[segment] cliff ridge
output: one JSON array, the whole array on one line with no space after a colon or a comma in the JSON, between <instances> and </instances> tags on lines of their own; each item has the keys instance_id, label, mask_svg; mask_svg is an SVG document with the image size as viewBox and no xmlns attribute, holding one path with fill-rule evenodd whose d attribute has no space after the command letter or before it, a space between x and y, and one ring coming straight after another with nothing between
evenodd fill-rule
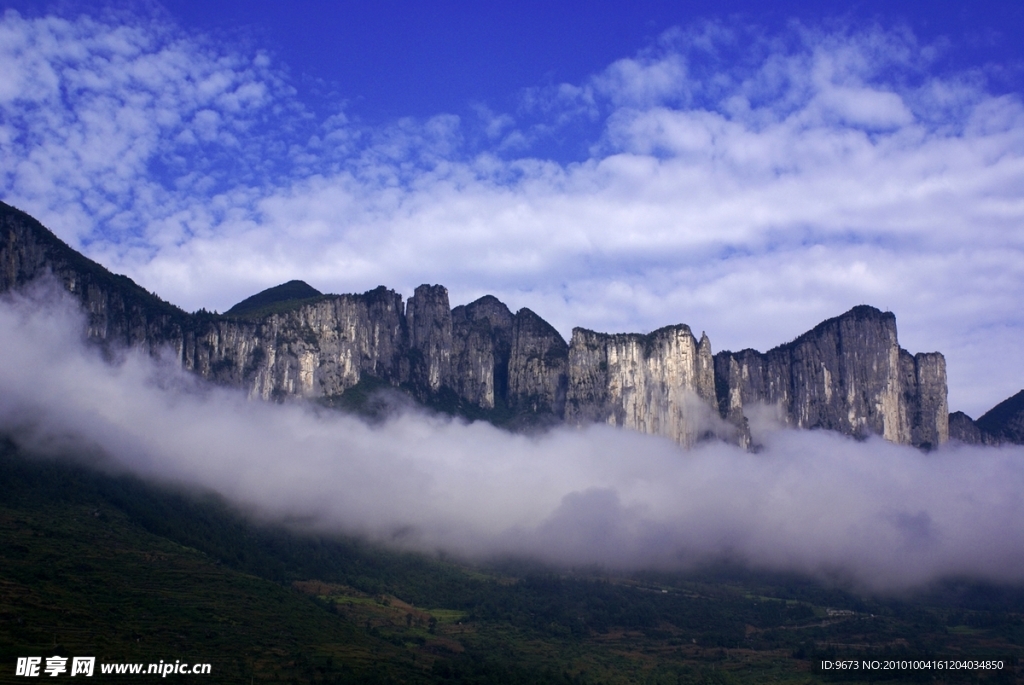
<instances>
[{"instance_id":1,"label":"cliff ridge","mask_svg":"<svg viewBox=\"0 0 1024 685\"><path fill-rule=\"evenodd\" d=\"M399 293L381 286L361 294L325 295L302 281L291 281L243 300L224 314L187 313L77 253L28 215L0 202L0 292L13 289L49 273L81 304L88 318L88 337L101 343L134 346L151 352L171 348L181 366L211 381L243 388L250 397L266 400L336 398L363 382L403 388L419 400L582 426L596 421L665 437L687 446L713 434L747 445L747 412L755 405L775 405L784 421L796 428L831 430L854 436L878 435L895 443L934 447L950 438L945 361L939 352L911 354L898 345L895 315L862 305L824 322L792 341L763 353L753 350L713 352L708 335L697 338L686 324L667 326L647 334L608 334L576 327L568 344L553 327L528 308L513 313L492 295L452 309L444 286L422 284L405 303ZM959 416L953 420L957 437L971 429Z\"/></svg>"}]
</instances>

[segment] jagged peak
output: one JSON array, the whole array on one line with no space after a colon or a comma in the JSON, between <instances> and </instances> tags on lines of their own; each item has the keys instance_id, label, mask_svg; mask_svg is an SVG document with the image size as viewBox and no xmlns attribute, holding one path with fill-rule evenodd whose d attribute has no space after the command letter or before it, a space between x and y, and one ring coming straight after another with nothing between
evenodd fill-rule
<instances>
[{"instance_id":1,"label":"jagged peak","mask_svg":"<svg viewBox=\"0 0 1024 685\"><path fill-rule=\"evenodd\" d=\"M422 284L414 289L414 297L426 297L430 296L437 297L444 297L446 300L448 296L448 291L445 286L438 284Z\"/></svg>"},{"instance_id":2,"label":"jagged peak","mask_svg":"<svg viewBox=\"0 0 1024 685\"><path fill-rule=\"evenodd\" d=\"M558 341L567 348L568 346L561 334L549 323L533 311L524 307L517 311L514 318L514 324L518 329L527 328L536 334L557 337Z\"/></svg>"},{"instance_id":3,"label":"jagged peak","mask_svg":"<svg viewBox=\"0 0 1024 685\"><path fill-rule=\"evenodd\" d=\"M453 322L464 321L480 322L487 321L491 327L509 328L513 325L514 316L507 306L498 299L492 295L486 295L465 305L456 306L452 310Z\"/></svg>"},{"instance_id":4,"label":"jagged peak","mask_svg":"<svg viewBox=\"0 0 1024 685\"><path fill-rule=\"evenodd\" d=\"M496 310L507 314L510 319L513 315L506 305L493 295L485 295L467 304L458 306L452 309L462 309L471 312L479 310Z\"/></svg>"},{"instance_id":5,"label":"jagged peak","mask_svg":"<svg viewBox=\"0 0 1024 685\"><path fill-rule=\"evenodd\" d=\"M553 326L526 307L516 313L508 336L507 308L491 295L456 310L468 318L460 322L449 307L446 287L422 284L403 306L401 295L382 286L362 295L325 295L299 280L266 290L234 306L228 314L247 313L215 321L209 316L193 317L157 299L126 278L115 276L71 249L27 216L3 204L0 210L0 291L15 287L49 269L81 300L100 303L90 310L90 338L156 348L172 344L181 351L181 364L212 380L247 386L251 394L267 399L297 395L340 395L366 378L379 378L393 385L408 384L420 396L437 398L439 392L454 392L459 401L485 408L499 406L502 401L528 412L548 412L567 420L619 421L628 401L629 377L598 388L589 381L614 371L601 366L600 352L571 360L567 343ZM936 445L948 435L945 374L942 361L922 352L913 361L927 362L925 372L904 383L907 352L892 364L891 350L897 344L894 314L861 304L764 355L751 349L736 356L750 355L750 373L736 374L732 360L715 354L714 369L704 368L685 386L742 429L743 406L753 403L780 403L791 426L837 430L852 435L877 434L903 444ZM602 334L580 328L573 332L598 349L612 340L644 342L644 352L671 340L695 342L691 328L679 323L645 334ZM689 406L657 389L678 388L682 378L666 367L648 379L663 411L684 419ZM280 326L253 326L249 323L273 314L311 309L323 326L311 327L306 317L283 317ZM1001 435L1024 436L1024 416L1011 401ZM313 373L300 376L300 385L291 384L295 371L312 359ZM501 331L490 321L490 335L475 335L484 328L476 322L500 318ZM700 355L711 350L707 332L701 332ZM628 424L646 431L664 432L653 423ZM346 332L354 326L355 335L336 335L343 320Z\"/></svg>"},{"instance_id":6,"label":"jagged peak","mask_svg":"<svg viewBox=\"0 0 1024 685\"><path fill-rule=\"evenodd\" d=\"M508 308L498 298L493 295L487 294L469 303L465 306L498 305Z\"/></svg>"}]
</instances>

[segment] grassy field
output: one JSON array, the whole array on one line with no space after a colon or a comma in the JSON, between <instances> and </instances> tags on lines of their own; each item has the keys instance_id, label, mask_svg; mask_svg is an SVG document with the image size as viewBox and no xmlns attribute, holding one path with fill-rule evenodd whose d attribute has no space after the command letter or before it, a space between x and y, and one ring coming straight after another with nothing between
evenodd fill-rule
<instances>
[{"instance_id":1,"label":"grassy field","mask_svg":"<svg viewBox=\"0 0 1024 685\"><path fill-rule=\"evenodd\" d=\"M996 656L1015 663L1024 656L1024 591L951 582L914 598L868 598L804 579L721 568L688 575L654 574L611 576L594 570L566 572L520 564L481 568L378 549L352 540L305 536L249 523L213 498L199 498L154 487L127 477L111 477L67 462L28 460L7 442L0 449L0 682L32 682L14 675L17 656L96 656L100 662L209 661L213 676L169 675L170 680L227 683L728 683L866 681L862 673L822 674L815 667L823 658L880 658L888 656ZM916 673L919 682L1022 682L1016 667L997 673ZM134 682L130 676L108 676L109 682ZM906 672L888 682L916 680Z\"/></svg>"}]
</instances>

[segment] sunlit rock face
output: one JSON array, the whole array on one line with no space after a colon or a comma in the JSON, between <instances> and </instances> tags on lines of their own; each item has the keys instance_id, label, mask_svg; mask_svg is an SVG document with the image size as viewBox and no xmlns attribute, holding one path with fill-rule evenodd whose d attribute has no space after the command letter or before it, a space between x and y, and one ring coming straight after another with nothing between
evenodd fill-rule
<instances>
[{"instance_id":1,"label":"sunlit rock face","mask_svg":"<svg viewBox=\"0 0 1024 685\"><path fill-rule=\"evenodd\" d=\"M363 294L323 295L302 282L289 282L247 299L231 314L187 313L75 252L29 216L0 202L0 291L11 290L48 273L81 303L87 315L87 336L101 343L134 346L154 354L171 355L182 366L212 381L242 388L254 399L318 398L339 396L365 379L404 388L420 399L460 410L470 407L581 425L597 421L665 437L687 446L728 424L735 427L729 439L748 444L747 417L754 405L769 405L792 427L828 429L855 436L878 435L897 443L933 447L950 439L945 361L940 353L910 354L898 346L895 317L868 306L857 307L766 353L749 350L713 354L708 336L697 338L683 323L646 334L606 334L575 328L570 345L542 318L525 307L515 314L491 295L451 310L447 289L439 285L421 285L404 304L401 295L382 286ZM1024 441L1024 395L1007 401L975 424L965 415L954 420L954 435L963 441Z\"/></svg>"},{"instance_id":2,"label":"sunlit rock face","mask_svg":"<svg viewBox=\"0 0 1024 685\"><path fill-rule=\"evenodd\" d=\"M706 335L698 342L687 325L678 325L660 329L647 335L629 334L603 334L579 328L574 329L569 349L568 386L565 415L567 422L578 424L602 422L670 438L684 445L692 445L707 426L707 412L703 409L712 407L715 399L713 360L709 341Z\"/></svg>"},{"instance_id":3,"label":"sunlit rock face","mask_svg":"<svg viewBox=\"0 0 1024 685\"><path fill-rule=\"evenodd\" d=\"M402 299L399 294L381 287L361 295L326 296L319 301L285 312L270 314L255 321L209 320L196 336L187 336L181 355L182 366L212 380L245 387L251 396L266 399L294 396L315 397L340 395L366 375L396 383L401 382L406 349Z\"/></svg>"},{"instance_id":4,"label":"sunlit rock face","mask_svg":"<svg viewBox=\"0 0 1024 685\"><path fill-rule=\"evenodd\" d=\"M764 353L749 350L719 353L715 358L717 402L722 416L734 421L743 415L743 408L757 403L780 407L783 418L794 427L828 429L855 436L878 435L896 443L935 446L949 439L945 361L940 353L911 355L899 347L894 314L860 305L840 316L824 322L795 340Z\"/></svg>"}]
</instances>

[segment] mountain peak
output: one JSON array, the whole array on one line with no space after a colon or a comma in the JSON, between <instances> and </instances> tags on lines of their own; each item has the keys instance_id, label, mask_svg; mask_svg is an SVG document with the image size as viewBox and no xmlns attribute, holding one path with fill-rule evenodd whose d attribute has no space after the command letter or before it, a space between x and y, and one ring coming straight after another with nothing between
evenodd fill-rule
<instances>
[{"instance_id":1,"label":"mountain peak","mask_svg":"<svg viewBox=\"0 0 1024 685\"><path fill-rule=\"evenodd\" d=\"M226 311L225 314L236 315L247 313L272 305L292 301L304 300L322 295L322 293L301 280L292 280L282 284L269 288L247 298L236 304Z\"/></svg>"}]
</instances>

